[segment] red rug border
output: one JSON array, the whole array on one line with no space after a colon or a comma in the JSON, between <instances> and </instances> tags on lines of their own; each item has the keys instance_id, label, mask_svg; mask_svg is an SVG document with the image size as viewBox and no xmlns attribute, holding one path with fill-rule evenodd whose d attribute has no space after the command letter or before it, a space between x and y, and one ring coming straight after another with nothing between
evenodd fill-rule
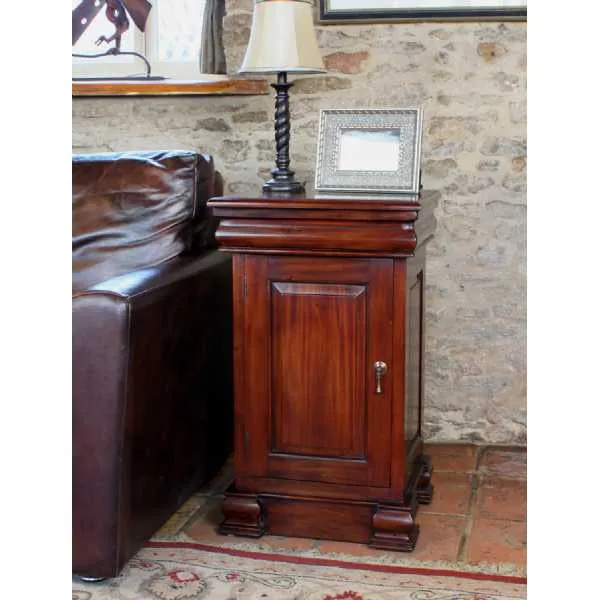
<instances>
[{"instance_id":1,"label":"red rug border","mask_svg":"<svg viewBox=\"0 0 600 600\"><path fill-rule=\"evenodd\" d=\"M424 567L409 567L405 566L355 562L316 557L296 556L245 550L216 546L194 542L172 541L147 541L145 547L153 548L184 548L201 550L245 558L268 560L279 562L338 567L347 569L364 570L391 573L421 575L444 576L454 577L477 580L519 584L526 584L526 577L481 573L443 569L436 569Z\"/></svg>"}]
</instances>

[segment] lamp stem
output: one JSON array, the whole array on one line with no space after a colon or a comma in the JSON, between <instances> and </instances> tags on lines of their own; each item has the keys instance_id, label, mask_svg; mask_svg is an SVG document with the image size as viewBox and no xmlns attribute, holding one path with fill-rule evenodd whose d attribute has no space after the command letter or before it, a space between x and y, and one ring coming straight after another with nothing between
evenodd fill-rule
<instances>
[{"instance_id":1,"label":"lamp stem","mask_svg":"<svg viewBox=\"0 0 600 600\"><path fill-rule=\"evenodd\" d=\"M294 85L287 82L287 72L278 72L277 77L277 82L270 85L276 90L275 111L276 168L271 171L272 178L263 185L263 192L304 193L304 185L294 178L294 171L289 169L290 160L289 155L290 127L289 98L288 89Z\"/></svg>"},{"instance_id":2,"label":"lamp stem","mask_svg":"<svg viewBox=\"0 0 600 600\"><path fill-rule=\"evenodd\" d=\"M288 170L290 161L289 158L289 150L290 130L289 97L288 90L293 84L287 82L287 73L281 71L277 76L277 83L271 85L277 90L275 106L275 130L276 150L277 154L276 163L279 170Z\"/></svg>"}]
</instances>

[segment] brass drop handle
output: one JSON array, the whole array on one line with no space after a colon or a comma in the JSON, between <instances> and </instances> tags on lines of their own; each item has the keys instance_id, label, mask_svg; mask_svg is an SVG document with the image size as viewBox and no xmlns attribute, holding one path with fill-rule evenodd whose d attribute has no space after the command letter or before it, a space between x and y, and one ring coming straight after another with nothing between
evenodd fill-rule
<instances>
[{"instance_id":1,"label":"brass drop handle","mask_svg":"<svg viewBox=\"0 0 600 600\"><path fill-rule=\"evenodd\" d=\"M387 364L382 361L376 361L373 366L375 370L376 376L376 389L375 394L383 394L382 387L382 377L386 374L387 370Z\"/></svg>"}]
</instances>

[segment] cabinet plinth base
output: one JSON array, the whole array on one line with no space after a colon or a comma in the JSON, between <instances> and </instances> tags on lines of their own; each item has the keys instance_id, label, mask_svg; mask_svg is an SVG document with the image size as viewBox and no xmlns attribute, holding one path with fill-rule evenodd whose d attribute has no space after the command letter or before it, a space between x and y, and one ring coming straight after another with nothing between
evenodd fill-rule
<instances>
[{"instance_id":1,"label":"cabinet plinth base","mask_svg":"<svg viewBox=\"0 0 600 600\"><path fill-rule=\"evenodd\" d=\"M419 532L419 526L415 524L416 500L411 506L391 505L381 505L375 502L306 498L299 498L274 494L262 495L244 494L235 491L228 492L221 506L225 518L218 529L220 533L248 537L259 537L265 533L276 535L364 543L376 548L403 551L413 551Z\"/></svg>"},{"instance_id":2,"label":"cabinet plinth base","mask_svg":"<svg viewBox=\"0 0 600 600\"><path fill-rule=\"evenodd\" d=\"M416 490L416 494L419 504L431 504L433 497L434 487L431 483L431 479L433 474L433 468L431 458L427 455L421 455L420 459L421 465L421 471L418 484Z\"/></svg>"},{"instance_id":3,"label":"cabinet plinth base","mask_svg":"<svg viewBox=\"0 0 600 600\"><path fill-rule=\"evenodd\" d=\"M415 464L410 486L402 499L378 500L373 499L353 500L348 499L298 496L282 493L241 492L232 484L220 506L225 517L219 528L220 533L255 538L267 534L362 543L380 549L409 552L414 550L419 533L419 527L414 520L420 503L431 501L433 490L431 479L433 469L429 457L421 456Z\"/></svg>"},{"instance_id":4,"label":"cabinet plinth base","mask_svg":"<svg viewBox=\"0 0 600 600\"><path fill-rule=\"evenodd\" d=\"M240 536L257 538L262 536L265 531L264 526L263 511L256 494L238 492L234 489L230 488L221 504L221 509L225 517L218 529L220 534L230 534Z\"/></svg>"},{"instance_id":5,"label":"cabinet plinth base","mask_svg":"<svg viewBox=\"0 0 600 600\"><path fill-rule=\"evenodd\" d=\"M402 551L410 552L414 550L419 533L419 527L415 522L416 504L410 507L382 505L378 507L373 517L372 526L373 532L369 544L372 547L379 549Z\"/></svg>"},{"instance_id":6,"label":"cabinet plinth base","mask_svg":"<svg viewBox=\"0 0 600 600\"><path fill-rule=\"evenodd\" d=\"M400 505L381 503L373 515L372 530L372 536L369 542L370 546L379 549L402 551L410 552L414 550L419 534L419 526L415 522L415 517L419 504L426 504L432 501L433 487L431 480L433 469L430 457L426 455L421 454L413 465L411 482L405 493L404 503Z\"/></svg>"}]
</instances>

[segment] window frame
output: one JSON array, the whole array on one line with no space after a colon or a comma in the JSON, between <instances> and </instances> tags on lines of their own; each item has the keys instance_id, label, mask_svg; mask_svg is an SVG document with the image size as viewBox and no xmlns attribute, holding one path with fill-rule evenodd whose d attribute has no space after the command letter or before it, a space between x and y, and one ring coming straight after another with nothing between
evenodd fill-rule
<instances>
[{"instance_id":1,"label":"window frame","mask_svg":"<svg viewBox=\"0 0 600 600\"><path fill-rule=\"evenodd\" d=\"M166 80L196 81L209 78L211 74L200 73L199 48L195 60L177 61L159 60L159 52L158 39L159 15L161 0L154 0L146 25L146 29L143 33L131 22L130 29L133 35L133 48L122 52L132 51L143 55L151 65L151 77L161 77L157 81ZM82 80L101 80L106 81L127 79L138 80L144 80L147 69L146 65L141 58L130 55L119 57L109 55L105 58L72 60L72 77L73 81ZM203 17L197 27L203 27ZM203 13L206 7L205 0L198 0L204 2ZM100 46L99 52L106 47Z\"/></svg>"}]
</instances>

